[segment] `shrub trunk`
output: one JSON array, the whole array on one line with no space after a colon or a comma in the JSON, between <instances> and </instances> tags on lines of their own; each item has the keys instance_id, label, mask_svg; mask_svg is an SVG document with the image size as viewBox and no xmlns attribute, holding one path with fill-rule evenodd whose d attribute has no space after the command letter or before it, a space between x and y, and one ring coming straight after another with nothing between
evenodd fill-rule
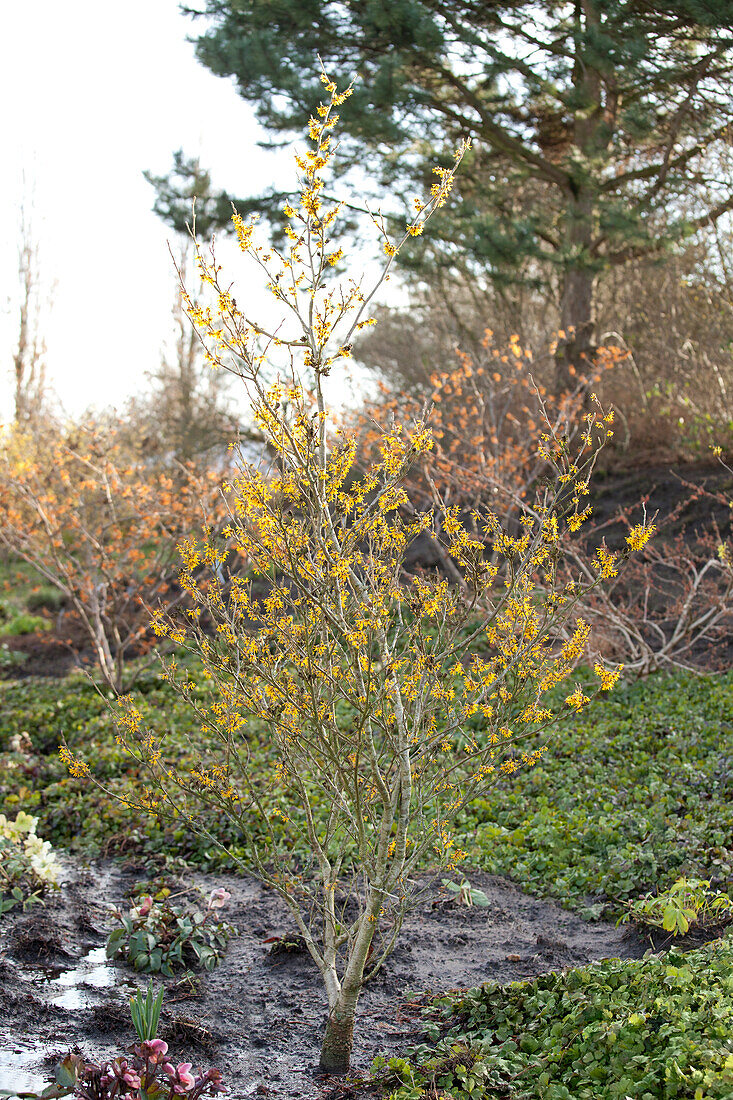
<instances>
[{"instance_id":1,"label":"shrub trunk","mask_svg":"<svg viewBox=\"0 0 733 1100\"><path fill-rule=\"evenodd\" d=\"M349 1069L353 1043L354 1022L359 989L349 990L343 987L335 1004L330 1010L320 1056L320 1068L329 1073L344 1073Z\"/></svg>"}]
</instances>

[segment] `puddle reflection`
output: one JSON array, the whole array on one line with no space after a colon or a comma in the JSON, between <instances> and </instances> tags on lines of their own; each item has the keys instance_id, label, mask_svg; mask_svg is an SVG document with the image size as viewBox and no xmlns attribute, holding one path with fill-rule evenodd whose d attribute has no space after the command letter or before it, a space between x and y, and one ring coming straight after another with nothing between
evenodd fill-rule
<instances>
[{"instance_id":1,"label":"puddle reflection","mask_svg":"<svg viewBox=\"0 0 733 1100\"><path fill-rule=\"evenodd\" d=\"M15 1044L7 1046L0 1045L0 1091L6 1091L12 1093L16 1091L41 1091L50 1084L48 1076L44 1076L40 1069L36 1071L30 1068L40 1061L41 1055L37 1049L24 1049Z\"/></svg>"},{"instance_id":2,"label":"puddle reflection","mask_svg":"<svg viewBox=\"0 0 733 1100\"><path fill-rule=\"evenodd\" d=\"M92 949L76 966L69 969L44 967L34 978L41 986L41 997L50 1004L72 1010L82 1009L94 1002L92 990L109 988L117 983L117 977L114 966L107 961L104 947Z\"/></svg>"}]
</instances>

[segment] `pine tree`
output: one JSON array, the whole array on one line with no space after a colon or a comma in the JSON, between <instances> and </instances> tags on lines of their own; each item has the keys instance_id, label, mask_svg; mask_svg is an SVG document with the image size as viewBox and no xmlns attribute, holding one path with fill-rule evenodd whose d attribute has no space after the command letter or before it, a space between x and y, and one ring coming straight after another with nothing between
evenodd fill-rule
<instances>
[{"instance_id":1,"label":"pine tree","mask_svg":"<svg viewBox=\"0 0 733 1100\"><path fill-rule=\"evenodd\" d=\"M733 30L729 0L573 0L205 0L203 10L188 12L206 21L195 47L200 61L217 75L232 77L275 141L300 129L319 101L318 54L335 80L348 82L356 73L356 92L342 113L353 164L369 158L392 188L401 174L422 182L437 149L452 148L458 135L472 135L475 143L459 182L463 202L444 215L438 228L446 246L438 262L449 264L460 255L495 279L511 279L528 267L556 286L561 338L557 356L558 386L568 385L568 370L594 353L594 286L600 271L663 251L733 208L732 190L708 167L711 148L729 145L733 108L729 87L733 57ZM243 203L244 210L275 208L281 197L270 194ZM696 217L685 214L692 193L700 207ZM219 195L216 210L228 207Z\"/></svg>"}]
</instances>

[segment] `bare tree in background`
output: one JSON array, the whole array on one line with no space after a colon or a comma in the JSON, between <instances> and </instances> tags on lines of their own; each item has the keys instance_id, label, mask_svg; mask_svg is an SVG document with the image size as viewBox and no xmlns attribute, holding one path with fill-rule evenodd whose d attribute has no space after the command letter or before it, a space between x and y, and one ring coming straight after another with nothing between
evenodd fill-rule
<instances>
[{"instance_id":1,"label":"bare tree in background","mask_svg":"<svg viewBox=\"0 0 733 1100\"><path fill-rule=\"evenodd\" d=\"M40 416L46 399L46 347L43 331L44 315L51 306L51 290L44 287L41 276L39 243L35 231L33 211L33 194L23 200L20 210L18 261L17 339L12 355L12 377L14 389L14 419L17 425L29 424Z\"/></svg>"},{"instance_id":2,"label":"bare tree in background","mask_svg":"<svg viewBox=\"0 0 733 1100\"><path fill-rule=\"evenodd\" d=\"M684 249L614 268L599 278L596 289L597 343L602 347L619 346L628 353L598 384L602 405L616 409L618 421L611 452L643 455L646 462L707 458L710 444L719 444L730 454L733 442L733 221L723 219L691 236ZM405 392L429 398L434 389L432 378L458 365L457 350L476 360L482 358L487 328L492 330L494 344L502 347L516 333L522 346L533 351L532 375L538 383L552 387L547 353L554 341L561 316L556 302L543 286L532 286L529 267L523 283L502 288L467 277L457 269L439 271L410 294L409 305L379 308L377 328L368 328L355 344L354 355L384 391L392 395Z\"/></svg>"},{"instance_id":3,"label":"bare tree in background","mask_svg":"<svg viewBox=\"0 0 733 1100\"><path fill-rule=\"evenodd\" d=\"M138 445L149 454L162 452L180 462L189 463L217 449L223 448L238 436L239 427L228 390L229 375L206 364L199 338L182 307L181 292L177 287L172 309L173 327L172 338L164 350L159 368L147 375L151 388L149 393L130 402L128 412L138 434ZM191 279L192 255L190 242L183 242L175 261L183 279Z\"/></svg>"},{"instance_id":4,"label":"bare tree in background","mask_svg":"<svg viewBox=\"0 0 733 1100\"><path fill-rule=\"evenodd\" d=\"M523 347L532 347L537 356L546 352L556 331L558 319L551 299L540 289L531 287L529 283L509 285L500 289L456 269L452 271L438 271L430 282L423 281L409 294L409 305L398 307L381 306L376 309L377 325L364 331L355 342L354 357L387 392L420 394L427 397L434 391L434 374L453 370L459 362L458 351L481 360L487 347L486 332L490 328L495 344L506 345L513 333L518 336Z\"/></svg>"},{"instance_id":5,"label":"bare tree in background","mask_svg":"<svg viewBox=\"0 0 733 1100\"><path fill-rule=\"evenodd\" d=\"M707 457L710 445L720 444L728 453L733 443L733 281L729 257L733 239L733 228L724 222L697 234L682 252L653 261L628 266L623 273L615 272L605 280L597 295L600 342L617 341L632 353L600 393L605 404L613 404L620 417L616 440L619 444L628 437L635 453L643 452L652 462L666 455L672 458Z\"/></svg>"}]
</instances>

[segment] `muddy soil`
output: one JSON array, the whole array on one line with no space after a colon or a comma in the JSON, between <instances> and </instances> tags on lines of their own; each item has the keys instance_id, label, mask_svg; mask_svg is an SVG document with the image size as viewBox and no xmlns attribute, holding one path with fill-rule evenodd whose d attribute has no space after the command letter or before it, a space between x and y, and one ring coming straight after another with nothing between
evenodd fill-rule
<instances>
[{"instance_id":1,"label":"muddy soil","mask_svg":"<svg viewBox=\"0 0 733 1100\"><path fill-rule=\"evenodd\" d=\"M317 1060L326 1007L319 977L307 954L271 953L267 940L293 931L287 911L273 894L245 877L194 875L190 880L206 891L223 884L233 895L223 916L240 929L218 970L201 975L197 990L168 979L159 1035L168 1041L173 1055L203 1068L214 1065L224 1071L233 1099L260 1095L278 1100L317 1100L331 1095L338 1081L318 1073ZM144 866L124 867L107 860L84 865L67 860L63 885L44 907L5 916L0 925L0 983L4 1019L0 1028L0 1089L41 1089L55 1060L72 1048L95 1060L121 1054L134 1038L127 1006L130 994L148 982L125 966L109 964L104 957L105 934L112 928L111 907L126 907L126 890L152 873ZM420 1037L419 995L475 986L488 979L507 981L607 957L638 957L647 947L641 939L605 923L588 924L553 904L530 897L505 879L476 873L470 880L488 896L489 908L456 905L436 879L406 923L399 946L382 971L365 990L361 999L353 1066L365 1070L376 1053L388 1049L392 1055Z\"/></svg>"},{"instance_id":2,"label":"muddy soil","mask_svg":"<svg viewBox=\"0 0 733 1100\"><path fill-rule=\"evenodd\" d=\"M655 514L657 523L662 524L666 518L679 509L674 523L665 528L664 538L683 533L692 542L700 532L710 529L713 522L725 538L732 531L730 510L723 499L714 499L718 496L729 499L733 488L731 475L717 463L699 463L694 464L662 464L646 466L634 465L621 470L598 471L591 481L591 499L594 521L598 524L606 522L616 515L619 510L629 510L636 516L640 502L648 496L647 511L649 516ZM700 489L706 490L711 496L699 494Z\"/></svg>"}]
</instances>

